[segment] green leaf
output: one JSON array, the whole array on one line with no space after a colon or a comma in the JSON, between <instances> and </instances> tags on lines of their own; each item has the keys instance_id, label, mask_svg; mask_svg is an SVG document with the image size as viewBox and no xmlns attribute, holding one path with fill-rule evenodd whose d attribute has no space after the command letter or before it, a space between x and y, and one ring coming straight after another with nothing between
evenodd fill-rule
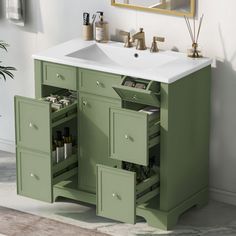
<instances>
[{"instance_id":1,"label":"green leaf","mask_svg":"<svg viewBox=\"0 0 236 236\"><path fill-rule=\"evenodd\" d=\"M3 78L6 82L6 77L3 72L0 71L0 77L4 77Z\"/></svg>"}]
</instances>

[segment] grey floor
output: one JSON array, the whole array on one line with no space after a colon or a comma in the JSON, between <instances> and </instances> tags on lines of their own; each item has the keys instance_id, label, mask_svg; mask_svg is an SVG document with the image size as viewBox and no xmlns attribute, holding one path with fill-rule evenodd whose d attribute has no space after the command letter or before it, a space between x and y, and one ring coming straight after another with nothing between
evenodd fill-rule
<instances>
[{"instance_id":1,"label":"grey floor","mask_svg":"<svg viewBox=\"0 0 236 236\"><path fill-rule=\"evenodd\" d=\"M16 195L16 184L15 155L0 151L0 205L22 211L53 219L66 223L71 224L90 229L96 229L101 232L116 236L129 236L167 235L192 236L236 236L236 207L231 205L213 201L210 201L208 205L201 209L194 208L185 213L180 219L177 226L171 231L163 231L150 227L141 219L139 219L137 225L124 224L96 216L96 212L94 206L89 206L81 205L77 203L68 201L62 201L51 204L45 203Z\"/></svg>"}]
</instances>

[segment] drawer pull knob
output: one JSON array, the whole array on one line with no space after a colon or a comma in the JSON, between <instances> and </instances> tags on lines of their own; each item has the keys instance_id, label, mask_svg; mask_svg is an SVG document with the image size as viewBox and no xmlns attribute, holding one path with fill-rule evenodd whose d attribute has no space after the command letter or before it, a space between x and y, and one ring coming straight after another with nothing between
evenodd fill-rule
<instances>
[{"instance_id":1,"label":"drawer pull knob","mask_svg":"<svg viewBox=\"0 0 236 236\"><path fill-rule=\"evenodd\" d=\"M116 193L112 193L112 197L120 200L121 199L119 195Z\"/></svg>"},{"instance_id":2,"label":"drawer pull knob","mask_svg":"<svg viewBox=\"0 0 236 236\"><path fill-rule=\"evenodd\" d=\"M33 128L34 126L32 122L29 123L29 128Z\"/></svg>"},{"instance_id":3,"label":"drawer pull knob","mask_svg":"<svg viewBox=\"0 0 236 236\"><path fill-rule=\"evenodd\" d=\"M87 101L83 101L83 105L86 106L87 106Z\"/></svg>"},{"instance_id":4,"label":"drawer pull knob","mask_svg":"<svg viewBox=\"0 0 236 236\"><path fill-rule=\"evenodd\" d=\"M137 96L135 94L132 98L133 100L137 100Z\"/></svg>"},{"instance_id":5,"label":"drawer pull knob","mask_svg":"<svg viewBox=\"0 0 236 236\"><path fill-rule=\"evenodd\" d=\"M100 82L98 81L96 81L97 88L98 87L100 86Z\"/></svg>"},{"instance_id":6,"label":"drawer pull knob","mask_svg":"<svg viewBox=\"0 0 236 236\"><path fill-rule=\"evenodd\" d=\"M60 74L57 73L56 76L59 80L60 79L62 78Z\"/></svg>"},{"instance_id":7,"label":"drawer pull knob","mask_svg":"<svg viewBox=\"0 0 236 236\"><path fill-rule=\"evenodd\" d=\"M31 173L30 172L30 176L33 178L37 177L34 175L36 174Z\"/></svg>"}]
</instances>

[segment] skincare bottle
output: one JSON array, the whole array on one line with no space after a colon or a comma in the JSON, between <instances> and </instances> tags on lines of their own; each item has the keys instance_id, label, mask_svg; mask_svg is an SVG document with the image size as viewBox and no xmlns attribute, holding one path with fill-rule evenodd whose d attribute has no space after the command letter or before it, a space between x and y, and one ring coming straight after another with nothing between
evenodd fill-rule
<instances>
[{"instance_id":1,"label":"skincare bottle","mask_svg":"<svg viewBox=\"0 0 236 236\"><path fill-rule=\"evenodd\" d=\"M65 127L64 129L64 133L63 137L64 141L64 159L68 159L72 154L72 137L69 133L69 127Z\"/></svg>"},{"instance_id":2,"label":"skincare bottle","mask_svg":"<svg viewBox=\"0 0 236 236\"><path fill-rule=\"evenodd\" d=\"M60 131L55 132L57 133L56 144L56 162L58 163L64 160L64 144L62 136L62 132Z\"/></svg>"},{"instance_id":3,"label":"skincare bottle","mask_svg":"<svg viewBox=\"0 0 236 236\"><path fill-rule=\"evenodd\" d=\"M97 42L101 43L105 43L109 41L109 26L108 22L104 21L103 16L103 12L96 12L99 13L99 19L95 24L95 38Z\"/></svg>"}]
</instances>

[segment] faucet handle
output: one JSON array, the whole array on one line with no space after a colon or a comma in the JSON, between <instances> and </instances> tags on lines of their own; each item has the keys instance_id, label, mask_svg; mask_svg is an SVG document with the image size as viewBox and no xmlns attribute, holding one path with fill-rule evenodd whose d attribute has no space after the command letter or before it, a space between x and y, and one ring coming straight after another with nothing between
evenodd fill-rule
<instances>
[{"instance_id":1,"label":"faucet handle","mask_svg":"<svg viewBox=\"0 0 236 236\"><path fill-rule=\"evenodd\" d=\"M122 31L121 29L120 34L120 35L125 36L126 36L125 42L123 43L125 43L124 47L129 48L133 47L131 37L130 32Z\"/></svg>"},{"instance_id":2,"label":"faucet handle","mask_svg":"<svg viewBox=\"0 0 236 236\"><path fill-rule=\"evenodd\" d=\"M164 42L165 40L165 38L164 37L160 37L154 36L153 39L152 45L150 49L150 52L155 53L155 52L159 52L158 46L157 45L157 41L160 42Z\"/></svg>"},{"instance_id":3,"label":"faucet handle","mask_svg":"<svg viewBox=\"0 0 236 236\"><path fill-rule=\"evenodd\" d=\"M164 42L165 42L165 38L164 37L160 37L154 36L153 39L153 41Z\"/></svg>"}]
</instances>

